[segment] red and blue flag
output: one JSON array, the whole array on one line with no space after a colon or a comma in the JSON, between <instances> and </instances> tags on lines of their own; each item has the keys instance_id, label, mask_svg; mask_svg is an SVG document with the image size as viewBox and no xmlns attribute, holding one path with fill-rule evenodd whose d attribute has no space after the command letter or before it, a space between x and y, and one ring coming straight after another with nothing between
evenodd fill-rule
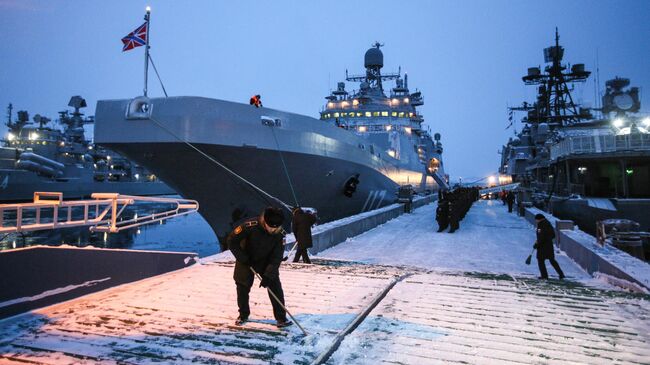
<instances>
[{"instance_id":1,"label":"red and blue flag","mask_svg":"<svg viewBox=\"0 0 650 365\"><path fill-rule=\"evenodd\" d=\"M123 44L124 44L123 48L123 52L130 50L137 47L146 45L147 41L148 34L148 22L146 22L129 34L122 39Z\"/></svg>"}]
</instances>

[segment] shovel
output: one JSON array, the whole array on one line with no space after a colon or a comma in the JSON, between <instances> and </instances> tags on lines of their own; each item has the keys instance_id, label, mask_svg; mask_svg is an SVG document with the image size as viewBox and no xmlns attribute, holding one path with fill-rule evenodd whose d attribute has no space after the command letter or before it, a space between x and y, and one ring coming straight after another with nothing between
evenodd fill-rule
<instances>
[{"instance_id":1,"label":"shovel","mask_svg":"<svg viewBox=\"0 0 650 365\"><path fill-rule=\"evenodd\" d=\"M535 248L532 249L534 250L532 250L530 255L527 258L525 262L526 265L530 265L532 258L532 253L534 252Z\"/></svg>"}]
</instances>

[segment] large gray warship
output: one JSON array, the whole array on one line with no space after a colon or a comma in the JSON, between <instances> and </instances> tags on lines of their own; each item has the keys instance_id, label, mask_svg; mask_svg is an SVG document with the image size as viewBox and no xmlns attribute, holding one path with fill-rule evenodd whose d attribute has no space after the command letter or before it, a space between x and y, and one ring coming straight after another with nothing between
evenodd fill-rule
<instances>
[{"instance_id":1,"label":"large gray warship","mask_svg":"<svg viewBox=\"0 0 650 365\"><path fill-rule=\"evenodd\" d=\"M73 96L68 105L74 108L74 112L62 111L58 123L64 127L62 131L49 126L51 119L35 114L32 124L26 111L19 111L17 120L12 120L12 107L9 105L6 125L9 130L0 149L0 202L29 201L33 199L35 191L45 191L62 192L66 199L89 197L92 193L113 192L130 195L153 195L174 194L174 191L142 167L131 162L118 154L96 146L85 138L83 125L93 123L93 117L84 117L80 109L86 106L86 101L78 96Z\"/></svg>"},{"instance_id":2,"label":"large gray warship","mask_svg":"<svg viewBox=\"0 0 650 365\"><path fill-rule=\"evenodd\" d=\"M258 214L265 205L298 205L317 208L320 219L324 222L375 209L395 202L397 189L400 185L409 184L421 191L433 191L447 184L442 161L442 147L438 133L433 140L430 133L422 128L423 118L415 108L423 104L421 92L409 92L406 74L402 79L401 72L382 75L383 54L378 43L365 53L365 75L346 77L347 81L359 83L359 90L348 92L343 81L327 98L319 119L274 109L221 100L190 96L99 101L96 109L95 142L118 152L151 170L184 197L200 201L200 212L221 239L239 218ZM395 79L395 87L386 95L383 82Z\"/></svg>"},{"instance_id":3,"label":"large gray warship","mask_svg":"<svg viewBox=\"0 0 650 365\"><path fill-rule=\"evenodd\" d=\"M556 31L555 45L544 49L545 65L543 73L540 67L531 67L522 79L525 84L537 87L537 101L509 109L513 112L525 112L522 130L502 148L500 172L521 184L524 200L529 200L539 207L550 211L561 218L574 220L581 229L593 234L596 230L596 221L615 218L629 219L640 223L643 230L650 230L650 117L638 115L640 108L639 88L629 87L630 79L616 78L606 82L606 91L602 98L602 107L583 108L572 95L573 83L584 83L590 74L582 64L566 65L562 63L564 48L559 45L559 36Z\"/></svg>"}]
</instances>

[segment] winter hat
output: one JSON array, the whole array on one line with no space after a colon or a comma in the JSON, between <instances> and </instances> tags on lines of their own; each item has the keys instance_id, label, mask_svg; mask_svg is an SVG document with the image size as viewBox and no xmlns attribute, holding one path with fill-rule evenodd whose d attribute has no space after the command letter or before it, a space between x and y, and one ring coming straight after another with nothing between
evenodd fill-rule
<instances>
[{"instance_id":1,"label":"winter hat","mask_svg":"<svg viewBox=\"0 0 650 365\"><path fill-rule=\"evenodd\" d=\"M264 211L263 217L266 224L271 227L274 228L281 226L284 221L284 216L281 210L277 208L271 207L267 207Z\"/></svg>"},{"instance_id":2,"label":"winter hat","mask_svg":"<svg viewBox=\"0 0 650 365\"><path fill-rule=\"evenodd\" d=\"M545 219L545 216L542 214L536 214L535 216L535 220L540 220Z\"/></svg>"}]
</instances>

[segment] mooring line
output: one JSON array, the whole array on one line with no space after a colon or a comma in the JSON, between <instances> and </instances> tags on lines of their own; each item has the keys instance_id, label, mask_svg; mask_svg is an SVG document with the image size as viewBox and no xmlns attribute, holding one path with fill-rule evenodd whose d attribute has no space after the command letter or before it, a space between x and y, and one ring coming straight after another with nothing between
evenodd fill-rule
<instances>
[{"instance_id":1,"label":"mooring line","mask_svg":"<svg viewBox=\"0 0 650 365\"><path fill-rule=\"evenodd\" d=\"M391 289L399 282L413 275L413 273L407 273L395 279L360 313L357 316L347 327L337 334L332 345L318 356L310 365L319 365L324 364L339 347L345 337L355 330L367 317L370 313L386 296Z\"/></svg>"}]
</instances>

